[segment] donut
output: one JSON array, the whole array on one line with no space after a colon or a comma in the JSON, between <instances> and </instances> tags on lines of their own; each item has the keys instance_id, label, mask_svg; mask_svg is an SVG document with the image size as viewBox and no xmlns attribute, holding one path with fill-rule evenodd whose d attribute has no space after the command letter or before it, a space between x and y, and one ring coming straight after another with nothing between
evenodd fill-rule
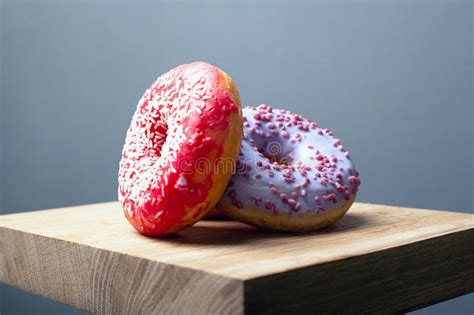
<instances>
[{"instance_id":1,"label":"donut","mask_svg":"<svg viewBox=\"0 0 474 315\"><path fill-rule=\"evenodd\" d=\"M192 225L206 214L219 200L232 174L242 137L243 121L238 92L231 78L225 73L216 67L204 62L196 62L179 66L159 77L144 94L139 101L126 136L119 168L118 181L118 197L128 221L142 234L156 237L173 233Z\"/></svg>"},{"instance_id":2,"label":"donut","mask_svg":"<svg viewBox=\"0 0 474 315\"><path fill-rule=\"evenodd\" d=\"M266 104L255 107L247 107L243 108L244 118L244 133L235 173L231 179L225 192L218 204L218 208L223 210L228 216L254 226L277 231L298 232L312 231L333 224L346 213L354 201L360 184L359 175L347 151L329 129L321 129L317 123L286 110L274 109Z\"/></svg>"}]
</instances>

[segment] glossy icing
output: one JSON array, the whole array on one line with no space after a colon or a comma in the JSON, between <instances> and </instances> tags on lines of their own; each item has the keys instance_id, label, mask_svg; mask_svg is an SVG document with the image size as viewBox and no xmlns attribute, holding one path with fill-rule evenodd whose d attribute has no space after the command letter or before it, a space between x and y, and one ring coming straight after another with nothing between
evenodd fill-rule
<instances>
[{"instance_id":1,"label":"glossy icing","mask_svg":"<svg viewBox=\"0 0 474 315\"><path fill-rule=\"evenodd\" d=\"M335 138L330 130L320 128L317 123L285 110L274 109L266 104L256 107L247 107L243 108L244 118L244 135L237 163L237 171L230 180L228 187L221 200L225 203L230 203L237 209L251 208L263 213L272 213L276 215L309 214L322 215L340 207L356 193L360 184L359 175L349 155L342 145L340 139Z\"/></svg>"}]
</instances>

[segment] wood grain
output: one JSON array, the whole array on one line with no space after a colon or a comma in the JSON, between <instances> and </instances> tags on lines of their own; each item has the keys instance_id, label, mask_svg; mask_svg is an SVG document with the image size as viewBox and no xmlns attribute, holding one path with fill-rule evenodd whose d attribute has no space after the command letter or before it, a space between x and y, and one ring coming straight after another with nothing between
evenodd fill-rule
<instances>
[{"instance_id":1,"label":"wood grain","mask_svg":"<svg viewBox=\"0 0 474 315\"><path fill-rule=\"evenodd\" d=\"M203 221L177 235L160 240L147 238L137 234L124 218L117 202L97 204L0 216L0 282L98 314L172 314L313 313L318 310L327 313L351 313L380 312L391 313L412 309L459 295L474 291L474 215L468 214L356 203L345 217L335 225L320 232L304 235L293 235L263 232L235 221Z\"/></svg>"}]
</instances>

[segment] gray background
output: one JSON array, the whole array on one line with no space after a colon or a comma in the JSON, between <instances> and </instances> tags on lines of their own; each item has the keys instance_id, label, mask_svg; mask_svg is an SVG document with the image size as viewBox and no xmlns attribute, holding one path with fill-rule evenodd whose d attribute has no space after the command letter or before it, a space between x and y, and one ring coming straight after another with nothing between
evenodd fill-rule
<instances>
[{"instance_id":1,"label":"gray background","mask_svg":"<svg viewBox=\"0 0 474 315\"><path fill-rule=\"evenodd\" d=\"M234 78L245 105L271 104L276 107L284 107L305 115L332 129L350 151L361 173L362 179L359 201L468 212L473 210L473 1L402 1L268 2L236 2L172 3L92 1L0 1L0 84L0 211L6 213L112 200L116 199L116 173L124 137L137 101L147 86L160 74L182 63L203 59L222 68ZM5 314L80 312L3 285L1 312ZM473 294L421 310L417 314L473 314Z\"/></svg>"}]
</instances>

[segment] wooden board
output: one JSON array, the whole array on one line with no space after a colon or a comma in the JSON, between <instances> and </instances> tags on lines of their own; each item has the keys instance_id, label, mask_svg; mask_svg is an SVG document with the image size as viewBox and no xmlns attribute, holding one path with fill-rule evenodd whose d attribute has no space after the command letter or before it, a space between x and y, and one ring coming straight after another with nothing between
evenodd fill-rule
<instances>
[{"instance_id":1,"label":"wooden board","mask_svg":"<svg viewBox=\"0 0 474 315\"><path fill-rule=\"evenodd\" d=\"M203 221L177 235L163 239L150 239L137 234L124 218L118 203L114 202L0 216L0 282L98 314L143 313L209 314L276 313L287 314L397 312L416 308L474 291L474 215L468 214L356 203L345 217L334 226L309 235L293 235L263 232L235 221Z\"/></svg>"}]
</instances>

